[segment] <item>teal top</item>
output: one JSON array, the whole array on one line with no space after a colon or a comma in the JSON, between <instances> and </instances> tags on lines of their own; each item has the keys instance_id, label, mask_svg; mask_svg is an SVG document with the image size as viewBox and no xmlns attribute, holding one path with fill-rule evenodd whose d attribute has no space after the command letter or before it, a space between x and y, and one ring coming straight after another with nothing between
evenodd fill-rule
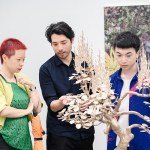
<instances>
[{"instance_id":1,"label":"teal top","mask_svg":"<svg viewBox=\"0 0 150 150\"><path fill-rule=\"evenodd\" d=\"M28 120L28 116L22 116L24 117L16 118L6 118L6 119L5 123L3 127L0 131L0 133L7 144L14 148L14 149L19 150L32 150L32 146L30 134L29 129ZM21 109L26 109L28 106L30 100L29 97L26 92L15 83L10 83L13 91L13 99L10 106L14 108ZM7 82L5 79L4 80Z\"/></svg>"}]
</instances>

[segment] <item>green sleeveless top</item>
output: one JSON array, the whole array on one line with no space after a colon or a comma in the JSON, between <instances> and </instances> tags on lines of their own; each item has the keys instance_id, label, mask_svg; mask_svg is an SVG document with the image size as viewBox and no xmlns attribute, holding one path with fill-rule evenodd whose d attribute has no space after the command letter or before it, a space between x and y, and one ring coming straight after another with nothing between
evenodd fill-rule
<instances>
[{"instance_id":1,"label":"green sleeveless top","mask_svg":"<svg viewBox=\"0 0 150 150\"><path fill-rule=\"evenodd\" d=\"M31 140L28 123L28 116L23 116L25 117L15 118L6 118L6 119L5 123L3 127L0 131L0 133L7 144L14 148L14 149L19 150L32 150L32 145ZM22 89L16 84L14 83L10 83L8 82L4 79L8 84L11 84L13 92L13 97L12 101L11 106L12 107L19 109L25 109L28 107L29 101L29 97L26 92Z\"/></svg>"}]
</instances>

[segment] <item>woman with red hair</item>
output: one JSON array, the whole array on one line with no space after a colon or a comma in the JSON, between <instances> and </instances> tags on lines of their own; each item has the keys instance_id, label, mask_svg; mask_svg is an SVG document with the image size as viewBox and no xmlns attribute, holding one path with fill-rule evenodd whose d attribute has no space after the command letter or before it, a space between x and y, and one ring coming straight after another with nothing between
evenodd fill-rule
<instances>
[{"instance_id":1,"label":"woman with red hair","mask_svg":"<svg viewBox=\"0 0 150 150\"><path fill-rule=\"evenodd\" d=\"M32 150L31 138L30 136L28 122L29 117L27 116L33 112L39 113L41 110L41 104L40 99L35 86L32 82L19 73L24 65L25 55L27 47L20 41L16 39L10 38L2 42L0 49L0 56L2 67L1 65L0 76L0 150L12 150L16 149L21 150Z\"/></svg>"}]
</instances>

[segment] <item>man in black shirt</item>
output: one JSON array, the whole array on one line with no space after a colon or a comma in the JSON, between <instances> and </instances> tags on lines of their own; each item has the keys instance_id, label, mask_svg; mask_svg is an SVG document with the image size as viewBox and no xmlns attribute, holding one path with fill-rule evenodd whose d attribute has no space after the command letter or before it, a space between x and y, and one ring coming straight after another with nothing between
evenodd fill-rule
<instances>
[{"instance_id":1,"label":"man in black shirt","mask_svg":"<svg viewBox=\"0 0 150 150\"><path fill-rule=\"evenodd\" d=\"M55 55L48 60L41 66L39 74L40 85L44 99L48 107L47 122L47 150L93 150L94 132L94 126L89 129L76 129L74 125L69 124L69 123L58 120L57 116L58 112L62 110L65 107L67 107L66 104L69 99L65 94L71 93L75 95L81 93L79 85L75 84L73 80L69 80L69 77L75 72L74 65L74 61L73 59L74 55L71 51L74 38L74 32L68 24L64 22L60 22L49 25L47 29L45 34L47 39L50 43L55 53Z\"/></svg>"}]
</instances>

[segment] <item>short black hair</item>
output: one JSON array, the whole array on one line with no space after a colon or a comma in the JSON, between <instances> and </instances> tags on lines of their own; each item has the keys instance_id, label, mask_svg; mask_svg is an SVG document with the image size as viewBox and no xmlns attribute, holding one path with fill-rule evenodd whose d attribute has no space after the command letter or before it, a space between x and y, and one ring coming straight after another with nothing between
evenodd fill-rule
<instances>
[{"instance_id":1,"label":"short black hair","mask_svg":"<svg viewBox=\"0 0 150 150\"><path fill-rule=\"evenodd\" d=\"M118 35L115 39L114 41L113 48L115 49L116 47L124 49L125 48L134 48L137 53L140 47L140 40L138 36L128 31L125 32L123 32Z\"/></svg>"},{"instance_id":2,"label":"short black hair","mask_svg":"<svg viewBox=\"0 0 150 150\"><path fill-rule=\"evenodd\" d=\"M49 26L48 26L46 30L45 35L47 39L50 43L52 42L51 38L52 34L64 35L71 40L72 40L72 37L73 39L75 35L74 32L70 26L66 23L62 21L61 22L53 23Z\"/></svg>"}]
</instances>

